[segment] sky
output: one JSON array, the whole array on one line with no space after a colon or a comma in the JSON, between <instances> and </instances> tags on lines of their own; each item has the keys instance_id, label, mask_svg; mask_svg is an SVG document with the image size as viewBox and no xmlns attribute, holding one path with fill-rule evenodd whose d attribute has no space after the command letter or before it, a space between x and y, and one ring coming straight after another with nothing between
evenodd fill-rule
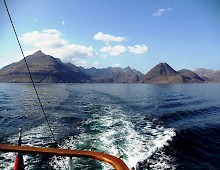
<instances>
[{"instance_id":1,"label":"sky","mask_svg":"<svg viewBox=\"0 0 220 170\"><path fill-rule=\"evenodd\" d=\"M184 68L192 70L199 68L204 68L220 70L220 0L112 0L21 0L17 1L11 0L6 0L13 21L24 52L25 56L32 54L39 50L46 54L60 59L64 62L69 62L78 66L82 66L86 68L94 67L99 68L116 67L120 67L124 68L129 66L145 74L153 67L160 62L166 62L177 71ZM22 56L6 11L3 0L0 3L0 68L14 62L21 60Z\"/></svg>"}]
</instances>

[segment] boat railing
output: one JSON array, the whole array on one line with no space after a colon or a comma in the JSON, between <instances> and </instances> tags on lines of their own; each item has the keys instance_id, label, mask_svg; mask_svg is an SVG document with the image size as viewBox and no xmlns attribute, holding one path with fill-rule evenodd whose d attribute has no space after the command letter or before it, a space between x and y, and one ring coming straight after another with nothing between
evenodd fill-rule
<instances>
[{"instance_id":1,"label":"boat railing","mask_svg":"<svg viewBox=\"0 0 220 170\"><path fill-rule=\"evenodd\" d=\"M97 160L102 161L106 163L110 164L117 170L129 170L126 164L120 159L114 156L107 154L99 152L92 151L76 150L65 149L51 148L46 148L36 147L26 146L12 145L4 144L0 144L0 151L5 152L17 152L23 154L40 154L56 156L65 156L70 158L70 162L71 162L73 156L74 157L82 157L91 158ZM69 164L70 169L72 169L72 163Z\"/></svg>"}]
</instances>

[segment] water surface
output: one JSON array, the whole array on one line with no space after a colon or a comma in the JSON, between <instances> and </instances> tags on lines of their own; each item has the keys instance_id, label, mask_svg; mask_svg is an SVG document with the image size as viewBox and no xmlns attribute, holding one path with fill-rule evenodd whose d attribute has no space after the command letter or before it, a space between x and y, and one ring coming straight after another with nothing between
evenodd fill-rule
<instances>
[{"instance_id":1,"label":"water surface","mask_svg":"<svg viewBox=\"0 0 220 170\"><path fill-rule=\"evenodd\" d=\"M220 84L186 84L164 85L134 84L37 84L37 89L47 116L60 147L65 148L100 151L114 155L121 158L130 167L135 166L136 162L143 161L147 169L220 169L220 89ZM51 134L35 95L32 85L28 84L16 84L0 83L0 142L15 144L18 138L18 128L21 127L23 131L23 145L53 147ZM65 169L65 163L67 166L68 159L64 159L53 157L47 157L39 155L24 155L26 169ZM74 159L74 169L111 169L108 165L88 159ZM11 169L13 166L13 153L0 154L0 169Z\"/></svg>"}]
</instances>

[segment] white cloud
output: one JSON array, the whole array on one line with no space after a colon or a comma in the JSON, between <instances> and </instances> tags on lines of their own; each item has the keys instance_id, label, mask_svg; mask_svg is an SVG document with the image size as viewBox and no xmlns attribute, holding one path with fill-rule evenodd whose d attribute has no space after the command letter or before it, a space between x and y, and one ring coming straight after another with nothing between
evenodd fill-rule
<instances>
[{"instance_id":1,"label":"white cloud","mask_svg":"<svg viewBox=\"0 0 220 170\"><path fill-rule=\"evenodd\" d=\"M94 63L90 63L87 61L83 60L79 58L74 58L73 60L72 58L72 63L73 63L77 66L81 66L85 68L89 68L98 66L99 65L101 64L97 61L93 62Z\"/></svg>"},{"instance_id":2,"label":"white cloud","mask_svg":"<svg viewBox=\"0 0 220 170\"><path fill-rule=\"evenodd\" d=\"M101 33L103 32L99 32L93 36L93 39L96 40L102 41L106 43L113 42L122 42L126 40L126 38L124 37L117 36L117 37L112 35Z\"/></svg>"},{"instance_id":3,"label":"white cloud","mask_svg":"<svg viewBox=\"0 0 220 170\"><path fill-rule=\"evenodd\" d=\"M117 56L122 54L126 52L127 48L121 45L116 45L118 46L112 46L114 47L109 46L101 48L100 51L101 52L106 53L108 55L113 56Z\"/></svg>"},{"instance_id":4,"label":"white cloud","mask_svg":"<svg viewBox=\"0 0 220 170\"><path fill-rule=\"evenodd\" d=\"M64 25L65 25L65 21L62 21L61 24Z\"/></svg>"},{"instance_id":5,"label":"white cloud","mask_svg":"<svg viewBox=\"0 0 220 170\"><path fill-rule=\"evenodd\" d=\"M112 67L120 67L122 65L119 63L115 63L117 64L112 64Z\"/></svg>"},{"instance_id":6,"label":"white cloud","mask_svg":"<svg viewBox=\"0 0 220 170\"><path fill-rule=\"evenodd\" d=\"M137 55L138 54L142 54L147 52L148 51L148 47L147 46L143 44L144 45L139 45L129 46L127 47L119 45L115 46L111 47L113 46L107 46L100 49L100 53L101 52L105 54L101 56L104 58L108 55L109 56L118 56L126 52L127 51L129 52Z\"/></svg>"},{"instance_id":7,"label":"white cloud","mask_svg":"<svg viewBox=\"0 0 220 170\"><path fill-rule=\"evenodd\" d=\"M151 14L154 16L160 16L164 14L166 12L172 11L172 8L168 7L166 8L162 8L158 9L155 13Z\"/></svg>"},{"instance_id":8,"label":"white cloud","mask_svg":"<svg viewBox=\"0 0 220 170\"><path fill-rule=\"evenodd\" d=\"M91 65L96 66L100 64L98 61L96 61Z\"/></svg>"},{"instance_id":9,"label":"white cloud","mask_svg":"<svg viewBox=\"0 0 220 170\"><path fill-rule=\"evenodd\" d=\"M87 57L96 55L94 49L90 46L85 46L77 44L72 44L62 38L62 36L61 32L55 29L45 29L40 32L36 31L30 32L28 32L24 34L19 38L21 42L27 45L34 47L35 49L31 50L41 50L45 53L51 55L55 57L58 57L65 61L75 61L71 59L73 59L79 57Z\"/></svg>"},{"instance_id":10,"label":"white cloud","mask_svg":"<svg viewBox=\"0 0 220 170\"><path fill-rule=\"evenodd\" d=\"M82 60L78 58L74 58L73 60L72 58L72 63L73 63L77 66L81 66L87 68L88 68L88 62L84 60Z\"/></svg>"},{"instance_id":11,"label":"white cloud","mask_svg":"<svg viewBox=\"0 0 220 170\"><path fill-rule=\"evenodd\" d=\"M61 34L58 30L54 29L45 29L41 32L36 31L24 33L19 39L25 44L35 47L39 48L44 47L49 47L51 48L56 47L63 46L67 44L67 41L61 38Z\"/></svg>"},{"instance_id":12,"label":"white cloud","mask_svg":"<svg viewBox=\"0 0 220 170\"><path fill-rule=\"evenodd\" d=\"M139 45L129 46L127 47L129 51L130 52L136 54L142 54L147 52L148 51L148 47L147 46L143 44L144 45Z\"/></svg>"}]
</instances>

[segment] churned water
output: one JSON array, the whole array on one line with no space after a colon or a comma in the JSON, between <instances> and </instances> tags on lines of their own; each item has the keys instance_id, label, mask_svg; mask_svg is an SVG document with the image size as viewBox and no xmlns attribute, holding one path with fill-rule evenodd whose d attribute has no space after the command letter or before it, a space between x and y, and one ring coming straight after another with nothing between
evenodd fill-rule
<instances>
[{"instance_id":1,"label":"churned water","mask_svg":"<svg viewBox=\"0 0 220 170\"><path fill-rule=\"evenodd\" d=\"M138 84L36 84L44 108L52 127L54 133L60 147L63 148L98 151L110 154L119 157L126 163L129 168L133 167L139 161L143 162L146 169L220 169L220 84L184 84L160 85ZM32 85L28 84L14 84L0 83L0 142L5 143L16 144L18 139L18 128L22 127L23 133L23 145L32 146L53 147L53 142L52 137L36 98ZM68 162L68 158L52 157L41 155L24 155L25 165L26 169L66 169ZM73 158L74 169L113 169L108 165L100 162L85 158ZM13 165L14 153L1 153L0 158L0 169L12 169Z\"/></svg>"}]
</instances>

